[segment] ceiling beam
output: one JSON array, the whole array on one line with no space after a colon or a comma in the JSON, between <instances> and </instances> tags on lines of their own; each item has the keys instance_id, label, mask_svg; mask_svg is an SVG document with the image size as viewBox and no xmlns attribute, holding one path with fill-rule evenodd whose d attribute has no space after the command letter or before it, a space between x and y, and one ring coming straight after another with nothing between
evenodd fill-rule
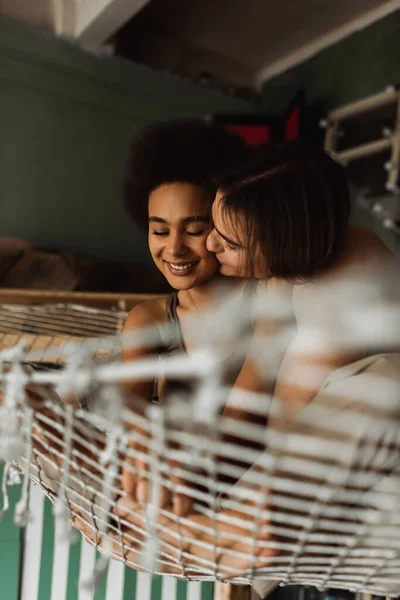
<instances>
[{"instance_id":1,"label":"ceiling beam","mask_svg":"<svg viewBox=\"0 0 400 600\"><path fill-rule=\"evenodd\" d=\"M379 6L363 13L356 18L336 28L321 36L317 37L308 43L300 47L288 54L271 63L267 64L258 71L255 82L256 87L260 89L265 82L275 76L309 59L323 49L330 46L358 30L362 29L381 19L395 11L400 9L400 0L390 0L383 3Z\"/></svg>"},{"instance_id":2,"label":"ceiling beam","mask_svg":"<svg viewBox=\"0 0 400 600\"><path fill-rule=\"evenodd\" d=\"M93 48L100 48L106 41L113 34L125 23L129 20L152 0L74 0L76 5L75 26L74 35L86 46Z\"/></svg>"},{"instance_id":3,"label":"ceiling beam","mask_svg":"<svg viewBox=\"0 0 400 600\"><path fill-rule=\"evenodd\" d=\"M77 6L75 0L52 0L50 5L52 14L53 28L57 35L65 35L74 37L75 35L76 10Z\"/></svg>"}]
</instances>

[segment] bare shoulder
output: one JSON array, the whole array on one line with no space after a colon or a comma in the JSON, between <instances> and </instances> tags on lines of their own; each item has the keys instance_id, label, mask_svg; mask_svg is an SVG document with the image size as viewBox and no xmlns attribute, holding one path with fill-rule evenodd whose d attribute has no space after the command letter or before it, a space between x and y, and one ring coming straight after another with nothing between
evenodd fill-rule
<instances>
[{"instance_id":1,"label":"bare shoulder","mask_svg":"<svg viewBox=\"0 0 400 600\"><path fill-rule=\"evenodd\" d=\"M127 331L153 325L157 325L165 321L166 309L166 297L159 297L136 305L131 310L125 322L124 331Z\"/></svg>"},{"instance_id":2,"label":"bare shoulder","mask_svg":"<svg viewBox=\"0 0 400 600\"><path fill-rule=\"evenodd\" d=\"M339 263L339 266L357 264L357 262L368 262L372 260L383 260L394 261L396 260L395 256L379 237L373 232L367 229L355 226L351 226L349 232L348 245L342 263Z\"/></svg>"},{"instance_id":3,"label":"bare shoulder","mask_svg":"<svg viewBox=\"0 0 400 600\"><path fill-rule=\"evenodd\" d=\"M155 299L138 304L131 310L125 322L123 330L124 337L123 340L123 350L122 352L123 360L132 360L152 354L157 353L157 349L161 342L159 327L165 320L165 314L166 298L155 298ZM128 334L138 330L147 329L153 328L153 332L156 336L150 335L154 340L150 343L137 344L137 340L134 344Z\"/></svg>"},{"instance_id":4,"label":"bare shoulder","mask_svg":"<svg viewBox=\"0 0 400 600\"><path fill-rule=\"evenodd\" d=\"M360 227L350 226L347 247L342 257L337 263L308 282L294 286L293 298L296 317L310 316L316 312L325 313L327 309L333 314L339 311L339 307L344 307L345 302L360 301L364 290L385 295L388 284L399 278L400 274L400 261L374 232Z\"/></svg>"},{"instance_id":5,"label":"bare shoulder","mask_svg":"<svg viewBox=\"0 0 400 600\"><path fill-rule=\"evenodd\" d=\"M276 329L278 323L283 326L287 326L293 319L293 293L294 288L293 283L282 278L272 277L259 283L256 290L256 295L257 315L263 314L266 318L256 318L253 325L255 334L266 335L272 335Z\"/></svg>"}]
</instances>

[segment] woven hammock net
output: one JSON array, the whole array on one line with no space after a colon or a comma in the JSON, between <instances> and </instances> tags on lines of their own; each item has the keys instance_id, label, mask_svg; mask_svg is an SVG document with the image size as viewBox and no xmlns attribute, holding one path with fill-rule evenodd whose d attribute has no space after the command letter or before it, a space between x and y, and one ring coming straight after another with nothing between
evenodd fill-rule
<instances>
[{"instance_id":1,"label":"woven hammock net","mask_svg":"<svg viewBox=\"0 0 400 600\"><path fill-rule=\"evenodd\" d=\"M357 368L334 374L332 383L283 430L277 425L280 403L265 396L244 392L229 395L232 404L257 414L269 409L268 427L223 416L221 406L227 397L221 378L221 364L226 362L226 348L241 347L245 333L234 302L228 301L195 324L203 336L197 349L187 354L150 357L130 363L121 362L121 329L127 313L67 305L30 307L4 304L0 310L1 387L0 458L6 462L3 481L4 512L7 508L7 486L17 470L24 474L21 497L15 513L15 523L24 526L29 516L29 480L40 487L53 502L56 518L72 522L106 557L122 561L129 567L190 580L227 580L238 584L266 578L284 584L305 584L324 588L341 588L389 596L400 595L400 361L397 354L368 358ZM368 310L382 317L365 319L362 307L342 324L347 336L364 341L390 322L391 343L399 337L398 306L382 305L369 297ZM137 378L156 379L160 377L196 380L190 392L174 393L158 404L142 404L139 398L128 397L122 382ZM135 501L123 491L123 470L148 482L149 498L145 504ZM264 371L269 348L278 343L274 326L253 351ZM178 495L190 498L190 509L182 517L171 509ZM148 331L130 337L129 344L152 344L152 333ZM272 323L283 322L281 303L275 303ZM379 372L371 372L371 364L383 364ZM265 303L260 303L254 313L265 311ZM317 338L314 330L306 340Z\"/></svg>"}]
</instances>

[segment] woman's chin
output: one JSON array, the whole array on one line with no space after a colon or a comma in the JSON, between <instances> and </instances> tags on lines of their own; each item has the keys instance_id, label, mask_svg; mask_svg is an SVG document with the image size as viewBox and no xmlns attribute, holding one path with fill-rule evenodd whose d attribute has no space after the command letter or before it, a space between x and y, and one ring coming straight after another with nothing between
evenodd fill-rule
<instances>
[{"instance_id":1,"label":"woman's chin","mask_svg":"<svg viewBox=\"0 0 400 600\"><path fill-rule=\"evenodd\" d=\"M170 286L174 289L178 291L182 291L189 290L193 288L200 287L208 283L212 279L212 275L206 278L197 277L187 277L168 277L167 280Z\"/></svg>"},{"instance_id":2,"label":"woman's chin","mask_svg":"<svg viewBox=\"0 0 400 600\"><path fill-rule=\"evenodd\" d=\"M235 277L239 276L236 270L232 267L231 266L220 263L219 273L222 275L227 276Z\"/></svg>"}]
</instances>

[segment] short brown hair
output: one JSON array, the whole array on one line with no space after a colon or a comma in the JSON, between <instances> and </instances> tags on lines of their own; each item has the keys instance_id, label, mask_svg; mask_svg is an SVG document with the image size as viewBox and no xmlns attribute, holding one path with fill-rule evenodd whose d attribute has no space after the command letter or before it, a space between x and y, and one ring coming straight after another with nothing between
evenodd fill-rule
<instances>
[{"instance_id":1,"label":"short brown hair","mask_svg":"<svg viewBox=\"0 0 400 600\"><path fill-rule=\"evenodd\" d=\"M248 163L219 179L219 188L222 193L221 206L228 225L233 214L239 214L244 218L245 226L244 235L248 245L247 266L251 274L251 262L256 246L260 247L272 276L301 281L311 277L320 270L327 268L337 261L344 250L347 238L350 207L349 192L344 170L329 154L299 142L289 142L257 151Z\"/></svg>"}]
</instances>

